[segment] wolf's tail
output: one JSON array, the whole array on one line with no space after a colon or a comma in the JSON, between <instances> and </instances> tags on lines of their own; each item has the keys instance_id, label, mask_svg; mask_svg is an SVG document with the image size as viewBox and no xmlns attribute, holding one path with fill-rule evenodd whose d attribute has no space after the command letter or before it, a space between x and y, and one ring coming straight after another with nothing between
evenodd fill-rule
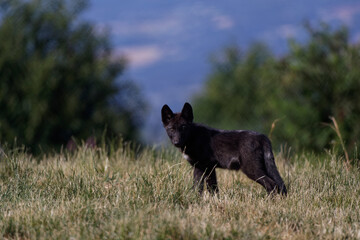
<instances>
[{"instance_id":1,"label":"wolf's tail","mask_svg":"<svg viewBox=\"0 0 360 240\"><path fill-rule=\"evenodd\" d=\"M272 149L270 141L267 138L265 142L264 140L264 155L265 165L268 176L272 179L273 179L276 184L278 189L277 188L278 193L285 195L287 195L287 190L282 178L281 177L276 166Z\"/></svg>"}]
</instances>

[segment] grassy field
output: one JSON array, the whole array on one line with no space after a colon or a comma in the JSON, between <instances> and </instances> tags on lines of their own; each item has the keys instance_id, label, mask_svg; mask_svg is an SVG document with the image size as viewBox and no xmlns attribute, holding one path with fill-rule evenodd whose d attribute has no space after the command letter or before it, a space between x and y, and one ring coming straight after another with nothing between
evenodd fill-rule
<instances>
[{"instance_id":1,"label":"grassy field","mask_svg":"<svg viewBox=\"0 0 360 240\"><path fill-rule=\"evenodd\" d=\"M8 150L0 158L0 229L1 237L7 239L204 239L360 239L360 187L358 183L360 178L359 168L354 167L347 171L344 167L343 160L330 153L323 157L301 155L289 157L281 153L276 156L278 167L288 187L289 193L288 197L269 197L261 186L249 180L240 172L218 170L218 180L220 187L220 195L213 197L208 195L198 196L192 189L192 170L180 154L172 150L155 151L150 149L135 153L126 144L112 150L80 148L77 152L55 154L38 159L30 156L20 149Z\"/></svg>"}]
</instances>

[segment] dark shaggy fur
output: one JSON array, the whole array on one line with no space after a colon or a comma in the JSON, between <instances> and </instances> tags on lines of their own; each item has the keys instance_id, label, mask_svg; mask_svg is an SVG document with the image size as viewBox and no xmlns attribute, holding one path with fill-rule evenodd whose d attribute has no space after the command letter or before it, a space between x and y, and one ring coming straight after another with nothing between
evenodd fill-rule
<instances>
[{"instance_id":1,"label":"dark shaggy fur","mask_svg":"<svg viewBox=\"0 0 360 240\"><path fill-rule=\"evenodd\" d=\"M215 129L202 125L193 122L193 111L190 103L185 103L181 113L173 113L171 109L165 104L161 111L163 125L173 145L180 149L188 161L194 168L194 185L198 187L201 194L206 180L207 188L212 194L218 192L216 173L215 169L218 168L234 170L241 170L251 179L262 185L269 194L273 192L286 195L287 191L284 183L276 167L273 154L270 140L265 135L255 132L242 130L228 131Z\"/></svg>"}]
</instances>

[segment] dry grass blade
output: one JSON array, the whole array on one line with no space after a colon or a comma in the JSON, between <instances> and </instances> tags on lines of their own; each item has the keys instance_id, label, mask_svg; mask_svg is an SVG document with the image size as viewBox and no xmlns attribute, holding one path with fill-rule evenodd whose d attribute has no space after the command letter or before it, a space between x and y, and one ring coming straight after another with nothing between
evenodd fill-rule
<instances>
[{"instance_id":1,"label":"dry grass blade","mask_svg":"<svg viewBox=\"0 0 360 240\"><path fill-rule=\"evenodd\" d=\"M272 123L270 131L268 136L271 141L271 137L274 130L277 122L283 119L284 118L277 118L279 119L275 119Z\"/></svg>"},{"instance_id":2,"label":"dry grass blade","mask_svg":"<svg viewBox=\"0 0 360 240\"><path fill-rule=\"evenodd\" d=\"M324 124L332 128L336 133L340 141L341 146L345 156L346 161L345 164L346 169L349 170L351 166L351 162L349 158L349 156L344 143L340 130L336 120L333 116L331 116L329 117L332 122L332 124Z\"/></svg>"},{"instance_id":3,"label":"dry grass blade","mask_svg":"<svg viewBox=\"0 0 360 240\"><path fill-rule=\"evenodd\" d=\"M3 149L2 149L0 145L0 158L2 155L5 156L7 159L7 156Z\"/></svg>"}]
</instances>

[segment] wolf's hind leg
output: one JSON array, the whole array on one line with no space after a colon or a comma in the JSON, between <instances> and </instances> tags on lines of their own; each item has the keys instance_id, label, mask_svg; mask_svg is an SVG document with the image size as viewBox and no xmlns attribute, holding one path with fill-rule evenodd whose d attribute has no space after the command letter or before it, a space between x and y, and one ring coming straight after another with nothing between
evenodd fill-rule
<instances>
[{"instance_id":1,"label":"wolf's hind leg","mask_svg":"<svg viewBox=\"0 0 360 240\"><path fill-rule=\"evenodd\" d=\"M263 186L266 190L268 194L272 193L273 192L278 193L278 188L275 182L269 177L265 175L259 177L256 179L252 179Z\"/></svg>"}]
</instances>

